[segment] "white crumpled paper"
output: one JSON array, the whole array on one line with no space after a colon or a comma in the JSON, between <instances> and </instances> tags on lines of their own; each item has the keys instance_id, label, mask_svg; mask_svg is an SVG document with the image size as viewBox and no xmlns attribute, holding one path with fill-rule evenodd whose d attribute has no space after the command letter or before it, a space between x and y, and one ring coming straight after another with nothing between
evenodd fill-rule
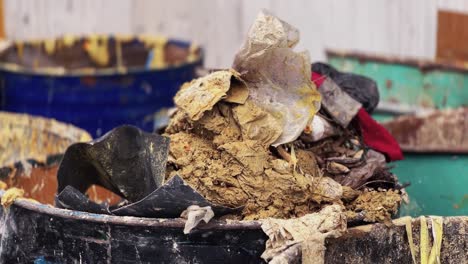
<instances>
[{"instance_id":1,"label":"white crumpled paper","mask_svg":"<svg viewBox=\"0 0 468 264\"><path fill-rule=\"evenodd\" d=\"M311 79L311 68L310 59L307 51L301 52L294 52L292 48L299 42L299 33L297 29L263 10L257 17L248 34L247 39L236 56L232 67L239 72L248 85L250 99L281 122L283 130L281 136L271 145L276 146L296 140L319 109L321 97Z\"/></svg>"},{"instance_id":2,"label":"white crumpled paper","mask_svg":"<svg viewBox=\"0 0 468 264\"><path fill-rule=\"evenodd\" d=\"M198 226L201 221L203 221L207 223L214 217L214 213L211 207L212 206L201 207L197 205L191 205L185 210L181 213L181 218L187 219L184 229L184 234L189 234L191 230Z\"/></svg>"}]
</instances>

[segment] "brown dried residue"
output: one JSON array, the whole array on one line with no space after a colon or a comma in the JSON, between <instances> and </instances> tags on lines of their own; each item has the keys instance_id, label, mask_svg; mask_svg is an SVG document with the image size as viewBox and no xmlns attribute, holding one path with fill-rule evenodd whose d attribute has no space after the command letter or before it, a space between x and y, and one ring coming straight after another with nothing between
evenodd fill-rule
<instances>
[{"instance_id":1,"label":"brown dried residue","mask_svg":"<svg viewBox=\"0 0 468 264\"><path fill-rule=\"evenodd\" d=\"M233 206L245 206L243 213L244 219L258 219L270 217L287 218L293 216L303 215L314 210L318 201L329 201L339 199L341 186L334 182L338 191L330 193L322 187L333 181L329 178L313 179L302 174L293 172L287 161L275 158L269 151L267 146L257 141L249 139L242 141L241 132L231 115L223 116L216 106L212 111L208 112L200 121L193 125L194 129L187 132L177 132L168 136L171 138L170 153L174 159L173 163L178 170L172 174L177 173L209 200L218 204ZM221 108L225 108L226 104L220 103ZM173 127L169 127L167 131L172 131Z\"/></svg>"},{"instance_id":2,"label":"brown dried residue","mask_svg":"<svg viewBox=\"0 0 468 264\"><path fill-rule=\"evenodd\" d=\"M8 187L21 189L25 198L32 199L44 204L54 205L58 187L57 180L57 175L58 165L52 166L35 166L26 171L20 168L13 168L9 174L0 180L0 189L2 188L6 189ZM117 204L121 199L119 196L101 187L94 185L87 190L87 194L91 200L99 203L106 202L109 204Z\"/></svg>"},{"instance_id":3,"label":"brown dried residue","mask_svg":"<svg viewBox=\"0 0 468 264\"><path fill-rule=\"evenodd\" d=\"M348 212L348 217L356 216L356 213L362 212L364 216L364 221L369 222L380 222L391 223L391 219L392 215L396 214L399 206L401 202L401 194L396 190L379 191L371 190L366 190L359 195L354 201L347 206Z\"/></svg>"},{"instance_id":4,"label":"brown dried residue","mask_svg":"<svg viewBox=\"0 0 468 264\"><path fill-rule=\"evenodd\" d=\"M339 201L342 194L341 185L326 177L312 177L321 175L319 169L311 163L304 167L304 173L294 172L288 161L276 157L269 149L270 144L278 138L282 131L281 126L273 116L247 99L244 104L239 104L220 101L229 90L219 87L230 83L224 82L206 82L217 87L211 90L209 86L192 90L191 93L201 92L206 100L204 105L193 104L194 100L184 100L188 105L182 105L182 101L178 100L179 110L172 120L166 131L171 140L170 151L171 158L169 162L175 169L168 173L172 175L178 174L193 187L209 200L218 204L230 206L245 206L242 214L244 219L260 219L269 217L286 218L305 215L318 209L318 204L324 202ZM315 162L313 155L306 159ZM198 96L186 94L185 98ZM205 80L214 77L209 75ZM300 157L306 154L299 152Z\"/></svg>"}]
</instances>

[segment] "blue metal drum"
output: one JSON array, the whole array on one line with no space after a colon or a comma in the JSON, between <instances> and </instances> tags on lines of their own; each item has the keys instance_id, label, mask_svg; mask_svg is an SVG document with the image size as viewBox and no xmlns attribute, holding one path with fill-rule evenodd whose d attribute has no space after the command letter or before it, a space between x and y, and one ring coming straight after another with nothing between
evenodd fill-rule
<instances>
[{"instance_id":1,"label":"blue metal drum","mask_svg":"<svg viewBox=\"0 0 468 264\"><path fill-rule=\"evenodd\" d=\"M149 68L144 66L128 68L124 72L116 69L74 72L59 74L49 73L26 68L14 69L7 67L0 67L1 110L19 112L42 116L55 118L61 121L71 123L88 131L95 137L103 134L115 127L124 124L131 124L152 132L154 115L159 109L173 105L172 99L181 84L194 78L196 74L196 68L202 65L203 54L200 50L198 58L189 62L180 63L162 68ZM190 48L190 43L178 41L168 41L173 45L183 48Z\"/></svg>"}]
</instances>

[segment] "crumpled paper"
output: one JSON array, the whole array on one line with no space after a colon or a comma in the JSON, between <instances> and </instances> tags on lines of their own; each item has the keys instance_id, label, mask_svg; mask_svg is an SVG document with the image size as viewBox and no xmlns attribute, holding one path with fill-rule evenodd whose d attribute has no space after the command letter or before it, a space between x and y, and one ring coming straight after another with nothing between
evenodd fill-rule
<instances>
[{"instance_id":1,"label":"crumpled paper","mask_svg":"<svg viewBox=\"0 0 468 264\"><path fill-rule=\"evenodd\" d=\"M196 121L200 119L206 111L211 110L216 103L222 99L224 99L229 102L244 103L248 96L248 92L246 92L245 83L239 78L239 74L233 70L227 70L223 71L216 71L204 77L196 79L188 83L185 83L174 97L175 104L186 113L191 120ZM232 85L233 91L228 93Z\"/></svg>"},{"instance_id":2,"label":"crumpled paper","mask_svg":"<svg viewBox=\"0 0 468 264\"><path fill-rule=\"evenodd\" d=\"M201 206L195 205L190 205L186 210L181 213L181 218L183 218L187 219L184 229L184 234L189 234L192 229L198 226L201 221L203 221L207 223L214 217L214 213L211 207L212 206L199 207Z\"/></svg>"},{"instance_id":3,"label":"crumpled paper","mask_svg":"<svg viewBox=\"0 0 468 264\"><path fill-rule=\"evenodd\" d=\"M299 52L294 52L292 48L299 42L299 33L297 29L263 10L257 17L249 32L247 39L235 57L233 68L239 72L248 85L250 99L264 109L281 122L283 130L281 136L272 143L273 147L296 140L319 109L321 97L315 86L310 80L311 72L310 59L307 51Z\"/></svg>"},{"instance_id":4,"label":"crumpled paper","mask_svg":"<svg viewBox=\"0 0 468 264\"><path fill-rule=\"evenodd\" d=\"M342 206L335 204L325 207L317 213L308 214L302 217L293 219L270 219L263 220L261 228L266 233L269 238L266 243L266 249L261 257L270 263L290 263L297 262L297 258L301 257L302 263L324 263L325 245L324 247L325 239L329 237L339 237L346 231L346 219L344 215Z\"/></svg>"}]
</instances>

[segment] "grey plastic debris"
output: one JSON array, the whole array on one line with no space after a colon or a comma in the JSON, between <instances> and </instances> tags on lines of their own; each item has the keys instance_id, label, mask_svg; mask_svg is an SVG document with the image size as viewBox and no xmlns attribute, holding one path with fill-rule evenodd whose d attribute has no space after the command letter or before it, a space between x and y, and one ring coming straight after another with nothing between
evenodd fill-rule
<instances>
[{"instance_id":1,"label":"grey plastic debris","mask_svg":"<svg viewBox=\"0 0 468 264\"><path fill-rule=\"evenodd\" d=\"M346 128L362 106L359 102L355 100L338 86L331 78L327 78L320 87L319 91L322 96L322 107L342 126Z\"/></svg>"}]
</instances>

